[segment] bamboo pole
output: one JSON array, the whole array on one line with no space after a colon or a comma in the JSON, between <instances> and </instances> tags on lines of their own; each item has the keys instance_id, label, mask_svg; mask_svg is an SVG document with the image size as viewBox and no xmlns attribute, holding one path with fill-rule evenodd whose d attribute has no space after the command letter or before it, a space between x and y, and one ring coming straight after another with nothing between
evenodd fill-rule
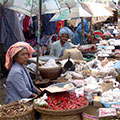
<instances>
[{"instance_id":1,"label":"bamboo pole","mask_svg":"<svg viewBox=\"0 0 120 120\"><path fill-rule=\"evenodd\" d=\"M92 18L90 21L90 32L92 35Z\"/></svg>"},{"instance_id":2,"label":"bamboo pole","mask_svg":"<svg viewBox=\"0 0 120 120\"><path fill-rule=\"evenodd\" d=\"M92 35L93 34L92 27L92 18L90 21L90 34ZM93 43L93 37L91 40L91 43Z\"/></svg>"},{"instance_id":3,"label":"bamboo pole","mask_svg":"<svg viewBox=\"0 0 120 120\"><path fill-rule=\"evenodd\" d=\"M41 32L41 27L40 23L41 17L42 3L42 0L39 0L39 11L38 15L39 13L38 18L38 34L36 44L37 42L37 56L36 65L37 63L36 68L36 76L35 80L38 80L38 74L39 60L40 53L39 50L39 44L38 40L40 40Z\"/></svg>"},{"instance_id":4,"label":"bamboo pole","mask_svg":"<svg viewBox=\"0 0 120 120\"><path fill-rule=\"evenodd\" d=\"M84 24L83 17L81 17L81 21L82 29L82 44L84 44Z\"/></svg>"}]
</instances>

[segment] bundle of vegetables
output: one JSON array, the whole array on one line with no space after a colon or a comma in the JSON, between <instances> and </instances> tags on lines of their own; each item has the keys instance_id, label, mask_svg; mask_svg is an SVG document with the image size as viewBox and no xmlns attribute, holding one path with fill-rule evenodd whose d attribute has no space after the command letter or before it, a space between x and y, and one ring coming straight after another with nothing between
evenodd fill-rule
<instances>
[{"instance_id":1,"label":"bundle of vegetables","mask_svg":"<svg viewBox=\"0 0 120 120\"><path fill-rule=\"evenodd\" d=\"M48 94L48 97L46 101L47 101L48 105L49 106L42 106L47 109L58 110L68 110L75 109L83 107L89 103L87 102L85 97L79 97L78 99L75 92L64 92L66 93L61 93L57 94L59 93L55 94Z\"/></svg>"}]
</instances>

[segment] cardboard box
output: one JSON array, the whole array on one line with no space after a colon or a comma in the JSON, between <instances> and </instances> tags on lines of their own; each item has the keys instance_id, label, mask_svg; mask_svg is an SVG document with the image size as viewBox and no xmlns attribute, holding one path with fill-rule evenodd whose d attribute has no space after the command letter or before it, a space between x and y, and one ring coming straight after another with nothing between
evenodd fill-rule
<instances>
[{"instance_id":1,"label":"cardboard box","mask_svg":"<svg viewBox=\"0 0 120 120\"><path fill-rule=\"evenodd\" d=\"M101 96L94 96L93 102L93 106L98 107L103 107L102 103L100 103L100 100Z\"/></svg>"}]
</instances>

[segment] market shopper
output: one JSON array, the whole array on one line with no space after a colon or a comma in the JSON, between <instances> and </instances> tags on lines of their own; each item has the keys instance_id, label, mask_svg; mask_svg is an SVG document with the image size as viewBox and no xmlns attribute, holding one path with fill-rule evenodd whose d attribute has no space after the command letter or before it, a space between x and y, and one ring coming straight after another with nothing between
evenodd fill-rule
<instances>
[{"instance_id":1,"label":"market shopper","mask_svg":"<svg viewBox=\"0 0 120 120\"><path fill-rule=\"evenodd\" d=\"M69 39L73 36L73 32L67 27L62 27L64 28L61 28L59 32L60 40L57 41L53 43L53 44L50 51L50 55L53 56L58 57L62 57L64 53L64 50L67 49L71 49L72 48L68 41L68 39Z\"/></svg>"},{"instance_id":2,"label":"market shopper","mask_svg":"<svg viewBox=\"0 0 120 120\"><path fill-rule=\"evenodd\" d=\"M30 57L32 57L32 53L36 51L27 43L25 42L18 42L14 44L8 49L8 50L6 54L6 60L5 67L10 70L6 81L7 91L6 103L14 102L23 98L27 98L34 97L41 92L38 88L35 87L33 83L29 74L25 65Z\"/></svg>"},{"instance_id":3,"label":"market shopper","mask_svg":"<svg viewBox=\"0 0 120 120\"><path fill-rule=\"evenodd\" d=\"M82 26L81 21L78 25L78 28L77 26L75 34L73 38L73 39L72 43L73 41L73 44L78 45L78 44L82 45L83 44L82 41ZM92 35L89 34L90 30L90 28L88 22L92 19L90 18L85 18L87 19L83 19L84 27L84 44L87 44L88 40L87 42L88 38Z\"/></svg>"}]
</instances>

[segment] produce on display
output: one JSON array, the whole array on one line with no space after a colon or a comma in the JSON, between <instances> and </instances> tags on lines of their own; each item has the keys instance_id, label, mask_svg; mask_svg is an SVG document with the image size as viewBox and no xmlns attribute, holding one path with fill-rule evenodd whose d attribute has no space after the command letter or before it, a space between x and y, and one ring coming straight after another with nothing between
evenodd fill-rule
<instances>
[{"instance_id":1,"label":"produce on display","mask_svg":"<svg viewBox=\"0 0 120 120\"><path fill-rule=\"evenodd\" d=\"M28 112L32 110L32 107L30 107L24 104L20 103L21 104L17 103L19 104L14 104L10 106L4 106L4 105L0 107L0 118L5 117L14 117L15 116L25 114L23 113Z\"/></svg>"},{"instance_id":2,"label":"produce on display","mask_svg":"<svg viewBox=\"0 0 120 120\"><path fill-rule=\"evenodd\" d=\"M83 45L78 48L82 51L93 51L97 50L97 48L95 44L86 44L88 45Z\"/></svg>"},{"instance_id":3,"label":"produce on display","mask_svg":"<svg viewBox=\"0 0 120 120\"><path fill-rule=\"evenodd\" d=\"M102 98L101 99L102 101L107 103L112 102L120 102L120 93L119 95L120 89L115 89L117 90L114 89L112 90L107 91L103 93L102 94Z\"/></svg>"},{"instance_id":4,"label":"produce on display","mask_svg":"<svg viewBox=\"0 0 120 120\"><path fill-rule=\"evenodd\" d=\"M83 107L88 104L88 103L85 97L77 97L75 92L63 92L65 93L53 94L48 94L48 99L45 101L49 104L45 106L42 107L46 109L57 110L66 110L77 109Z\"/></svg>"}]
</instances>

